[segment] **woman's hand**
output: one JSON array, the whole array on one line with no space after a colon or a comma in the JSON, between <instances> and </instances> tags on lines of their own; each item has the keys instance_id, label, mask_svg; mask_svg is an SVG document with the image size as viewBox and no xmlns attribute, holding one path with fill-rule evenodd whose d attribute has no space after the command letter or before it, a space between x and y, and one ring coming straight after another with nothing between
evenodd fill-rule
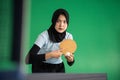
<instances>
[{"instance_id":1,"label":"woman's hand","mask_svg":"<svg viewBox=\"0 0 120 80\"><path fill-rule=\"evenodd\" d=\"M66 58L68 62L73 62L74 60L74 55L73 54L68 52L68 53L65 54L65 58Z\"/></svg>"},{"instance_id":2,"label":"woman's hand","mask_svg":"<svg viewBox=\"0 0 120 80\"><path fill-rule=\"evenodd\" d=\"M58 58L63 55L62 54L62 53L60 49L58 50L57 50L50 52L46 54L45 59L54 58Z\"/></svg>"},{"instance_id":3,"label":"woman's hand","mask_svg":"<svg viewBox=\"0 0 120 80\"><path fill-rule=\"evenodd\" d=\"M62 54L61 50L56 50L51 52L51 57L54 58L59 58Z\"/></svg>"}]
</instances>

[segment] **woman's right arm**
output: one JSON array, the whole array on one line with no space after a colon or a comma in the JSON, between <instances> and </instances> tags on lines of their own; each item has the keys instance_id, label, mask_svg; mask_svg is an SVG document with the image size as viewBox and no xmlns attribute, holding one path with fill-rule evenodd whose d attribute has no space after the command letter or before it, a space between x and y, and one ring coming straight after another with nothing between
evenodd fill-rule
<instances>
[{"instance_id":1,"label":"woman's right arm","mask_svg":"<svg viewBox=\"0 0 120 80\"><path fill-rule=\"evenodd\" d=\"M40 49L40 47L35 44L34 44L28 53L26 57L25 62L27 64L32 64L35 60L35 63L38 59L37 54ZM42 58L39 58L41 61L45 59L44 57L46 56L44 54L39 56Z\"/></svg>"},{"instance_id":2,"label":"woman's right arm","mask_svg":"<svg viewBox=\"0 0 120 80\"><path fill-rule=\"evenodd\" d=\"M40 55L37 54L40 49L40 47L35 44L34 44L27 55L25 61L26 64L31 64L35 62L45 61L46 60L50 58L58 58L62 55L61 50L57 50L50 52L49 52L45 54L38 54Z\"/></svg>"}]
</instances>

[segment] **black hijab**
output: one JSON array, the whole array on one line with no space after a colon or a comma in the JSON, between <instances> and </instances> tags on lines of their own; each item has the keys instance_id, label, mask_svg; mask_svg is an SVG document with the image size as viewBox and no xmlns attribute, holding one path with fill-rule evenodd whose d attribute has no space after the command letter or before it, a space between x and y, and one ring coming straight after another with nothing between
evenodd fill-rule
<instances>
[{"instance_id":1,"label":"black hijab","mask_svg":"<svg viewBox=\"0 0 120 80\"><path fill-rule=\"evenodd\" d=\"M48 30L49 37L52 42L60 42L65 38L66 32L65 30L63 33L61 33L57 32L55 29L55 25L58 18L61 14L65 16L67 23L68 25L69 21L69 16L68 12L64 9L58 9L53 13L52 20L52 24Z\"/></svg>"}]
</instances>

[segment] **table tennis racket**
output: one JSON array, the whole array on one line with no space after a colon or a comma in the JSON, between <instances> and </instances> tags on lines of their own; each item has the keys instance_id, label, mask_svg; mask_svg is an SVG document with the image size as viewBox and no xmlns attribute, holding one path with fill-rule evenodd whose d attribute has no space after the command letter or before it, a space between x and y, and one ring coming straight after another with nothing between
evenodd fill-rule
<instances>
[{"instance_id":1,"label":"table tennis racket","mask_svg":"<svg viewBox=\"0 0 120 80\"><path fill-rule=\"evenodd\" d=\"M62 53L65 55L68 54L66 55L71 55L68 53L74 53L76 50L77 46L75 41L71 39L67 39L63 40L60 44L60 48Z\"/></svg>"}]
</instances>

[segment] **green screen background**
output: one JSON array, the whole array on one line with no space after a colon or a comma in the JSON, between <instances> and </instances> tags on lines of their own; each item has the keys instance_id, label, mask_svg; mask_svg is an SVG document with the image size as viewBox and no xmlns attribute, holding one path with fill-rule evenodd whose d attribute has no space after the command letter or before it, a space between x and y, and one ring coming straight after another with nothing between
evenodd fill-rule
<instances>
[{"instance_id":1,"label":"green screen background","mask_svg":"<svg viewBox=\"0 0 120 80\"><path fill-rule=\"evenodd\" d=\"M43 31L47 29L48 29L51 24L51 20L53 12L57 9L60 8L64 8L69 12L70 16L70 22L67 31L73 34L74 40L76 41L77 45L77 49L75 53L75 61L74 65L70 67L68 66L64 57L62 57L64 61L66 70L66 73L107 73L108 80L120 80L120 75L119 77L120 69L120 18L120 1L118 0L67 0L26 0L24 4L23 29L23 34L22 38L23 38L21 53L22 58L21 59L23 65L21 66L25 68L24 71L26 73L31 73L31 65L26 65L24 62L25 56L32 46L38 35ZM10 61L11 53L12 38L13 20L13 2L9 0L0 0L0 52L0 71L13 69L17 67L16 66L13 62Z\"/></svg>"},{"instance_id":2,"label":"green screen background","mask_svg":"<svg viewBox=\"0 0 120 80\"><path fill-rule=\"evenodd\" d=\"M77 49L75 53L75 62L73 66L71 67L68 66L64 57L63 58L65 64L66 72L67 73L107 73L108 79L109 80L120 80L120 75L119 77L120 69L120 21L120 1L118 0L31 0L30 11L30 21L29 34L29 48L25 51L29 51L37 37L41 32L47 29L48 29L51 24L51 20L53 12L57 9L60 8L64 8L69 12L70 16L70 22L67 31L73 34L74 40L76 41L77 45ZM31 65L24 65L27 66L26 71L27 73L31 73Z\"/></svg>"},{"instance_id":3,"label":"green screen background","mask_svg":"<svg viewBox=\"0 0 120 80\"><path fill-rule=\"evenodd\" d=\"M13 35L12 37L13 25L13 1L11 0L12 1L8 0L0 0L0 72L3 71L11 70L15 70L16 69L16 65L15 63L11 61L11 54L12 50L11 52L12 46L12 39Z\"/></svg>"}]
</instances>

